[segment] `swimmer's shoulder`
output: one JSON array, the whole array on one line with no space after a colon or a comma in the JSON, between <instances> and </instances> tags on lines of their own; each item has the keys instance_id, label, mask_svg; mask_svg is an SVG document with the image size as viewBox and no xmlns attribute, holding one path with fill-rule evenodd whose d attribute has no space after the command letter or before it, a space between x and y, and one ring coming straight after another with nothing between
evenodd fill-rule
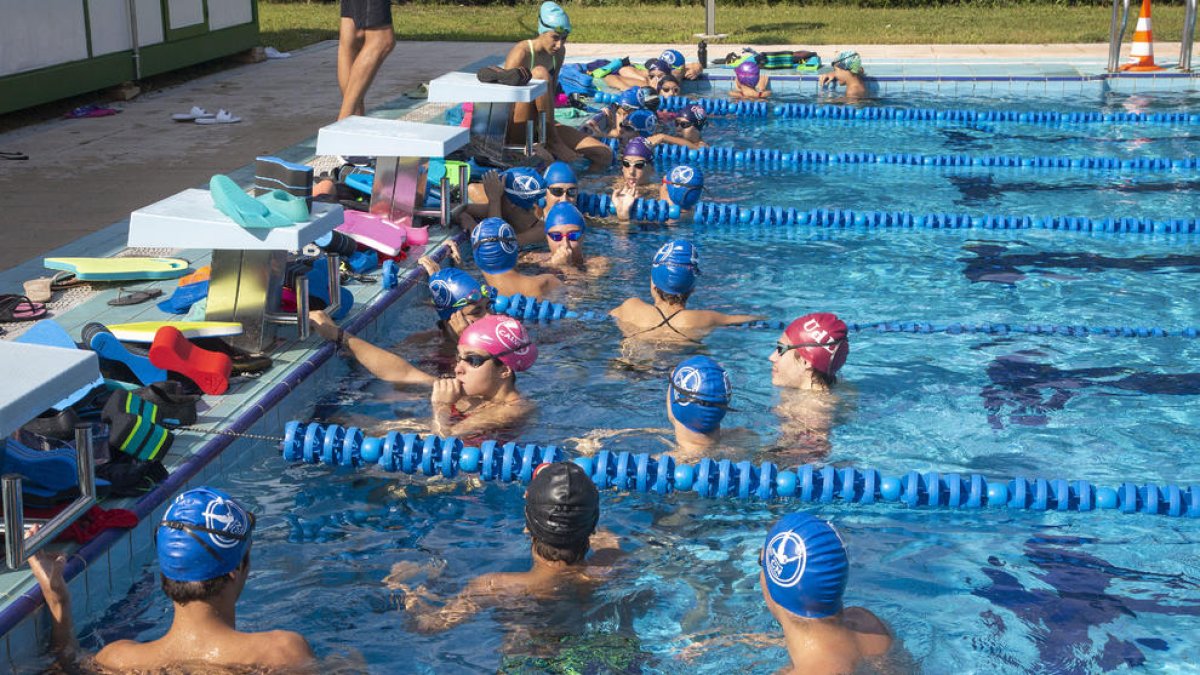
<instances>
[{"instance_id":1,"label":"swimmer's shoulder","mask_svg":"<svg viewBox=\"0 0 1200 675\"><path fill-rule=\"evenodd\" d=\"M625 319L632 318L629 314L643 311L649 304L637 297L630 297L623 302L617 307L609 312L611 315L619 319Z\"/></svg>"},{"instance_id":2,"label":"swimmer's shoulder","mask_svg":"<svg viewBox=\"0 0 1200 675\"><path fill-rule=\"evenodd\" d=\"M295 667L313 664L315 657L307 640L296 632L284 630L272 630L247 634L247 649L254 649L258 656L254 659L256 664L271 667Z\"/></svg>"},{"instance_id":3,"label":"swimmer's shoulder","mask_svg":"<svg viewBox=\"0 0 1200 675\"><path fill-rule=\"evenodd\" d=\"M853 632L861 654L865 657L880 656L887 652L892 645L893 639L890 629L880 618L870 611L862 607L848 607L843 610L842 620L845 627Z\"/></svg>"},{"instance_id":4,"label":"swimmer's shoulder","mask_svg":"<svg viewBox=\"0 0 1200 675\"><path fill-rule=\"evenodd\" d=\"M118 640L105 646L95 655L94 660L96 664L107 670L124 671L144 666L147 660L157 656L156 643L141 643L131 640Z\"/></svg>"}]
</instances>

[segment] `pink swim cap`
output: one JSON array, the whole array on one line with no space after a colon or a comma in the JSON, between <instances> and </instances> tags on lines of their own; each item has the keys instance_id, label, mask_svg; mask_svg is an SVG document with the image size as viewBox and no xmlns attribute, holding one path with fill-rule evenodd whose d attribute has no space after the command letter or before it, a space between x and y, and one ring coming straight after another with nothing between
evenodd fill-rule
<instances>
[{"instance_id":1,"label":"pink swim cap","mask_svg":"<svg viewBox=\"0 0 1200 675\"><path fill-rule=\"evenodd\" d=\"M460 334L459 345L483 350L495 357L516 372L527 370L536 360L538 351L521 323L514 318L504 315L495 314L486 316L474 322Z\"/></svg>"},{"instance_id":2,"label":"pink swim cap","mask_svg":"<svg viewBox=\"0 0 1200 675\"><path fill-rule=\"evenodd\" d=\"M844 364L849 354L848 326L833 313L811 313L796 319L783 331L790 344L798 346L796 350L814 369L832 378Z\"/></svg>"}]
</instances>

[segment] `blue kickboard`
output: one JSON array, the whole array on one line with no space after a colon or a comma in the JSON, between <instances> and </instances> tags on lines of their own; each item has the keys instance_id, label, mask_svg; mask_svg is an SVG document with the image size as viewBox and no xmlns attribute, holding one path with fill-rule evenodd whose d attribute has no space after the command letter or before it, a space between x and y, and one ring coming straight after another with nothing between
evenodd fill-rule
<instances>
[{"instance_id":1,"label":"blue kickboard","mask_svg":"<svg viewBox=\"0 0 1200 675\"><path fill-rule=\"evenodd\" d=\"M5 473L15 473L21 475L25 480L21 486L24 493L50 498L78 485L77 459L75 450L70 448L46 450L36 450L29 448L12 438L4 440L4 452L0 460L0 469ZM108 486L109 482L96 477L96 486L101 487Z\"/></svg>"},{"instance_id":2,"label":"blue kickboard","mask_svg":"<svg viewBox=\"0 0 1200 675\"><path fill-rule=\"evenodd\" d=\"M78 349L76 342L66 330L56 322L50 319L42 319L21 335L14 339L15 342L68 349ZM102 376L94 382L74 392L57 402L52 407L57 410L64 410L80 400L96 387L103 384Z\"/></svg>"},{"instance_id":3,"label":"blue kickboard","mask_svg":"<svg viewBox=\"0 0 1200 675\"><path fill-rule=\"evenodd\" d=\"M328 285L328 267L325 256L321 256L315 259L312 271L307 274L309 285L309 295L320 299L327 303L329 302ZM341 287L339 310L330 317L336 320L341 320L350 310L354 301L353 293L345 287Z\"/></svg>"},{"instance_id":4,"label":"blue kickboard","mask_svg":"<svg viewBox=\"0 0 1200 675\"><path fill-rule=\"evenodd\" d=\"M361 172L359 173L353 173L345 177L344 181L346 185L367 195L371 195L374 181L374 173L369 173Z\"/></svg>"},{"instance_id":5,"label":"blue kickboard","mask_svg":"<svg viewBox=\"0 0 1200 675\"><path fill-rule=\"evenodd\" d=\"M90 346L101 358L122 363L127 366L143 385L148 385L155 382L160 382L167 379L167 371L153 365L147 357L131 353L113 334L101 332L93 337Z\"/></svg>"}]
</instances>

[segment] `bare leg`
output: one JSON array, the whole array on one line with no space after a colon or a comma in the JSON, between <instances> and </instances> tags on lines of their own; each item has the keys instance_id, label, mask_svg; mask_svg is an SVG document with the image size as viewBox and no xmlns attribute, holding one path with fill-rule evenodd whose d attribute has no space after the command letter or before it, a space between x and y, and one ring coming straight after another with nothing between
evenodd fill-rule
<instances>
[{"instance_id":1,"label":"bare leg","mask_svg":"<svg viewBox=\"0 0 1200 675\"><path fill-rule=\"evenodd\" d=\"M394 31L391 25L365 29L363 44L350 68L348 79L343 91L343 100L338 120L352 115L361 115L365 113L364 97L366 92L383 62L394 48L395 42Z\"/></svg>"},{"instance_id":2,"label":"bare leg","mask_svg":"<svg viewBox=\"0 0 1200 675\"><path fill-rule=\"evenodd\" d=\"M342 17L339 26L339 40L337 60L337 72L339 88L344 97L350 76L351 67L354 61L362 47L364 35L362 31L357 30L352 19L347 17Z\"/></svg>"},{"instance_id":3,"label":"bare leg","mask_svg":"<svg viewBox=\"0 0 1200 675\"><path fill-rule=\"evenodd\" d=\"M556 124L559 141L576 152L584 156L590 160L589 171L606 172L613 162L613 155L611 149L599 140L586 135L574 128L564 125Z\"/></svg>"},{"instance_id":4,"label":"bare leg","mask_svg":"<svg viewBox=\"0 0 1200 675\"><path fill-rule=\"evenodd\" d=\"M513 115L508 130L508 142L515 144L523 144L525 140L525 124L529 121L534 121L535 125L539 124L540 114L545 112L548 125L553 121L554 99L553 87L547 87L547 93L537 99L532 103L513 103ZM532 77L550 82L550 73L542 66L535 66L531 71ZM546 145L550 145L549 141L553 139L553 130L547 129L547 135L551 137L546 140Z\"/></svg>"}]
</instances>

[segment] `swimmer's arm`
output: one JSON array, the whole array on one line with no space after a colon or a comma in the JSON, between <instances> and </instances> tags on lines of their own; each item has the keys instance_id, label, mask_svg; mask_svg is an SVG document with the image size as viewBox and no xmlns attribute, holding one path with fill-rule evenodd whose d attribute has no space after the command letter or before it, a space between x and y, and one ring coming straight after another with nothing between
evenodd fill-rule
<instances>
[{"instance_id":1,"label":"swimmer's arm","mask_svg":"<svg viewBox=\"0 0 1200 675\"><path fill-rule=\"evenodd\" d=\"M768 317L761 315L737 314L727 314L720 312L709 310L693 310L697 312L695 316L698 323L710 326L725 326L741 324L753 321L764 320Z\"/></svg>"},{"instance_id":2,"label":"swimmer's arm","mask_svg":"<svg viewBox=\"0 0 1200 675\"><path fill-rule=\"evenodd\" d=\"M342 332L332 321L325 312L317 310L310 313L310 323L314 331L323 338L330 341L342 340L344 346L360 364L378 378L397 384L428 384L434 381L434 377L420 370L398 355L380 348L350 334Z\"/></svg>"},{"instance_id":3,"label":"swimmer's arm","mask_svg":"<svg viewBox=\"0 0 1200 675\"><path fill-rule=\"evenodd\" d=\"M675 145L685 146L691 149L699 149L704 146L700 143L681 137L660 133L651 136L648 140L649 143L654 144L663 143Z\"/></svg>"},{"instance_id":4,"label":"swimmer's arm","mask_svg":"<svg viewBox=\"0 0 1200 675\"><path fill-rule=\"evenodd\" d=\"M694 642L683 649L676 657L681 660L691 661L710 649L720 647L742 644L757 648L774 647L786 647L786 642L782 635L774 635L766 633L748 633L744 634L723 635Z\"/></svg>"},{"instance_id":5,"label":"swimmer's arm","mask_svg":"<svg viewBox=\"0 0 1200 675\"><path fill-rule=\"evenodd\" d=\"M70 594L63 575L67 556L60 554L52 554L45 551L40 551L28 559L29 566L40 587L52 621L51 648L61 661L74 661L78 650L72 615Z\"/></svg>"},{"instance_id":6,"label":"swimmer's arm","mask_svg":"<svg viewBox=\"0 0 1200 675\"><path fill-rule=\"evenodd\" d=\"M464 590L439 607L435 607L427 601L434 597L426 590L422 588L405 596L405 608L414 624L417 632L424 633L434 633L448 630L466 621L482 610L496 603L498 596L495 590L495 575L488 574L473 579Z\"/></svg>"},{"instance_id":7,"label":"swimmer's arm","mask_svg":"<svg viewBox=\"0 0 1200 675\"><path fill-rule=\"evenodd\" d=\"M619 321L630 322L630 314L635 306L641 301L636 298L628 298L620 305L609 312L610 316Z\"/></svg>"},{"instance_id":8,"label":"swimmer's arm","mask_svg":"<svg viewBox=\"0 0 1200 675\"><path fill-rule=\"evenodd\" d=\"M492 432L499 428L509 427L521 421L533 411L534 406L531 402L522 400L518 403L485 407L477 412L473 412L466 418L447 426L447 433L438 435L460 437L477 435Z\"/></svg>"},{"instance_id":9,"label":"swimmer's arm","mask_svg":"<svg viewBox=\"0 0 1200 675\"><path fill-rule=\"evenodd\" d=\"M522 246L537 244L545 242L546 236L544 232L544 228L537 227L537 222L534 225L517 233L518 244Z\"/></svg>"},{"instance_id":10,"label":"swimmer's arm","mask_svg":"<svg viewBox=\"0 0 1200 675\"><path fill-rule=\"evenodd\" d=\"M589 541L592 553L588 560L589 566L603 567L612 566L624 555L624 551L620 548L620 540L615 534L605 528L598 528Z\"/></svg>"},{"instance_id":11,"label":"swimmer's arm","mask_svg":"<svg viewBox=\"0 0 1200 675\"><path fill-rule=\"evenodd\" d=\"M541 274L534 278L537 288L536 297L543 300L548 300L558 296L563 288L563 281L553 274Z\"/></svg>"}]
</instances>

